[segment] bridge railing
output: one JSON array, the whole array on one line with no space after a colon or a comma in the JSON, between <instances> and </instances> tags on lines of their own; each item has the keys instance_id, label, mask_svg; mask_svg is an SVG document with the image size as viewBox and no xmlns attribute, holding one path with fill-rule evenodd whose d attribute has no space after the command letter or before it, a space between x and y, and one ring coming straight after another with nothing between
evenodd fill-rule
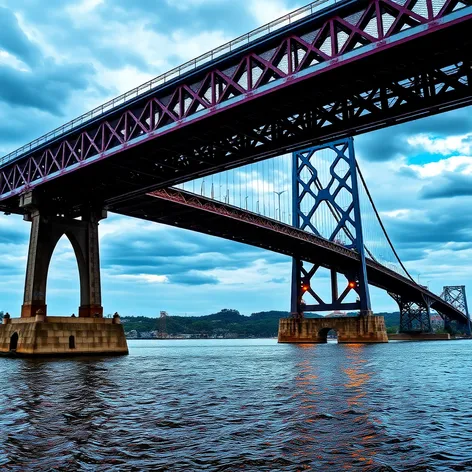
<instances>
[{"instance_id":1,"label":"bridge railing","mask_svg":"<svg viewBox=\"0 0 472 472\"><path fill-rule=\"evenodd\" d=\"M309 16L325 7L340 3L345 0L317 0L288 14L220 46L181 65L109 101L74 119L0 158L0 166L5 164L38 147L67 133L91 120L95 119L119 106L148 93L152 90L215 60L216 59L275 31Z\"/></svg>"}]
</instances>

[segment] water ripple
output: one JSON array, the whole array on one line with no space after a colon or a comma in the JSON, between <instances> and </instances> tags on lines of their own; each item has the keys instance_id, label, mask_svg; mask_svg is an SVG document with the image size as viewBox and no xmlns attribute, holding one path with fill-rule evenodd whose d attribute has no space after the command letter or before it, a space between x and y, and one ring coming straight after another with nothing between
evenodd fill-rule
<instances>
[{"instance_id":1,"label":"water ripple","mask_svg":"<svg viewBox=\"0 0 472 472\"><path fill-rule=\"evenodd\" d=\"M369 472L472 471L472 414L470 407L472 343L465 341L445 343L395 343L374 346L352 345L277 345L274 340L206 341L133 341L129 357L105 359L89 358L58 360L0 359L2 401L0 408L0 471L210 471L365 471Z\"/></svg>"}]
</instances>

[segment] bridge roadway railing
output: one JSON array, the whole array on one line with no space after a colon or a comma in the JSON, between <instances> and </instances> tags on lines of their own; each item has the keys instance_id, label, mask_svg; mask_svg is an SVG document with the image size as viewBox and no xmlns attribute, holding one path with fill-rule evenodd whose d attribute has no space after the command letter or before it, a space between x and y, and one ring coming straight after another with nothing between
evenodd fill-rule
<instances>
[{"instance_id":1,"label":"bridge roadway railing","mask_svg":"<svg viewBox=\"0 0 472 472\"><path fill-rule=\"evenodd\" d=\"M0 166L14 160L46 143L54 140L86 124L99 118L107 113L148 94L156 88L169 83L238 49L248 45L252 42L311 15L323 8L343 2L345 0L317 0L236 38L173 69L141 85L114 98L70 121L0 158Z\"/></svg>"},{"instance_id":2,"label":"bridge roadway railing","mask_svg":"<svg viewBox=\"0 0 472 472\"><path fill-rule=\"evenodd\" d=\"M0 168L6 172L0 179L1 194L10 193L11 197L25 186L31 187L49 179L51 174L65 173L85 164L121 151L170 131L227 109L241 102L251 101L273 91L300 83L340 66L384 52L407 42L471 19L469 0L425 0L421 2L406 1L411 10L399 2L388 0L344 0L336 4L332 2L311 4L310 9L302 9L300 14L292 13L273 23L280 28L273 33L271 27L261 28L267 34L243 36L250 42L235 48L228 46L226 53L207 62L190 61L195 66L178 68L179 72L165 74L166 80L159 85L149 83L102 106L2 158ZM411 91L404 94L404 83L392 86L403 97L388 97L391 87L387 88L385 97L370 95L370 88L354 98L360 107L351 107L354 114L368 114L406 102L406 108L402 119L417 112L410 110L409 103L413 98ZM31 165L8 170L8 164L25 156L29 156ZM324 123L328 118L335 104L324 104L318 112ZM414 92L429 96L433 84L427 84L427 91L422 91L424 79L414 84ZM463 97L444 95L453 96L457 107L468 102ZM462 87L449 77L447 84L449 88ZM331 120L340 120L336 116L345 112L335 110ZM376 102L362 107L367 97ZM326 8L316 11L316 5Z\"/></svg>"},{"instance_id":3,"label":"bridge roadway railing","mask_svg":"<svg viewBox=\"0 0 472 472\"><path fill-rule=\"evenodd\" d=\"M294 239L312 244L317 247L321 247L337 255L341 254L346 260L357 261L361 259L358 253L341 245L274 219L239 208L231 205L175 188L167 188L148 193L147 197L156 198L165 202L170 202L196 210L217 215L226 219L238 222L244 222L252 226L282 234ZM453 318L467 321L466 316L455 307L424 287L371 259L367 258L366 262L368 271L378 274L382 274L382 278L376 277L375 281L368 280L374 285L387 291L394 281L407 293L416 293L419 299L424 295L433 301L431 307ZM185 219L189 227L196 231L207 233L205 226L205 219L199 214L187 213ZM226 225L213 226L211 234L225 238ZM268 241L265 245L267 249L287 254L287 251L281 251L281 248L274 247L273 242ZM175 225L174 216L170 215L159 220L166 224ZM117 212L134 216L126 211L122 212L118 207ZM329 267L329 261L325 261L324 267ZM182 227L180 223L176 226Z\"/></svg>"}]
</instances>

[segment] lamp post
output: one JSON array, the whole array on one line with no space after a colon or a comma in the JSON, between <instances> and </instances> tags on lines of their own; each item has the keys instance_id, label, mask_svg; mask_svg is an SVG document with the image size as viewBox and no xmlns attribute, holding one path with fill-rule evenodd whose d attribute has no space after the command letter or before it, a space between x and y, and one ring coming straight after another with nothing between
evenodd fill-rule
<instances>
[{"instance_id":1,"label":"lamp post","mask_svg":"<svg viewBox=\"0 0 472 472\"><path fill-rule=\"evenodd\" d=\"M281 221L281 195L287 191L285 190L279 192L275 191L274 192L278 197L278 203L279 217L279 221Z\"/></svg>"}]
</instances>

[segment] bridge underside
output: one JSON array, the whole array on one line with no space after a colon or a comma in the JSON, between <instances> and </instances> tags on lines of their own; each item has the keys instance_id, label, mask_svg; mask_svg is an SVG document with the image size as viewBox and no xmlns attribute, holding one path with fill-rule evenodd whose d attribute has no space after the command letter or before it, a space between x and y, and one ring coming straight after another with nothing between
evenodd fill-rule
<instances>
[{"instance_id":1,"label":"bridge underside","mask_svg":"<svg viewBox=\"0 0 472 472\"><path fill-rule=\"evenodd\" d=\"M60 172L54 179L41 184L37 189L50 206L55 206L64 214L75 216L84 204L115 203L150 190L165 187L194 178L288 152L303 145L321 143L335 138L354 135L470 104L472 100L472 51L471 18L442 30L436 31L324 72L299 82L275 90L268 94L243 103L134 146L122 149L119 153L80 167L69 173ZM16 196L2 200L0 207L6 211L22 213Z\"/></svg>"}]
</instances>

